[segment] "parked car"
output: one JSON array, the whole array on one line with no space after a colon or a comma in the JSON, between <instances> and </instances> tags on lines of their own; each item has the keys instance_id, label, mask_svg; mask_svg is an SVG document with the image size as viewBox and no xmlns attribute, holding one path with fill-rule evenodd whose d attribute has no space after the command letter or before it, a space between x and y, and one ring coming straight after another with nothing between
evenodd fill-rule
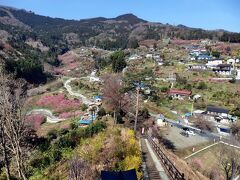
<instances>
[{"instance_id":1,"label":"parked car","mask_svg":"<svg viewBox=\"0 0 240 180\"><path fill-rule=\"evenodd\" d=\"M189 137L189 134L185 131L181 131L180 134L186 137Z\"/></svg>"},{"instance_id":2,"label":"parked car","mask_svg":"<svg viewBox=\"0 0 240 180\"><path fill-rule=\"evenodd\" d=\"M194 135L192 136L197 135L193 132L195 131L188 130L185 132L189 135Z\"/></svg>"}]
</instances>

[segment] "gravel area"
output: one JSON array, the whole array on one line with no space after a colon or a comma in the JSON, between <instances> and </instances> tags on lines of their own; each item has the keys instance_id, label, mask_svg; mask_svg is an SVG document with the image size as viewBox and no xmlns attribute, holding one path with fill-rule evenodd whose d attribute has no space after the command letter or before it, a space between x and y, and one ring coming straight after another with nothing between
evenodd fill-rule
<instances>
[{"instance_id":1,"label":"gravel area","mask_svg":"<svg viewBox=\"0 0 240 180\"><path fill-rule=\"evenodd\" d=\"M173 126L174 127L169 127L169 129L167 133L165 135L166 139L170 140L174 145L176 148L177 149L181 149L189 147L203 143L208 142L210 139L204 136L201 136L198 134L193 135L189 135L189 137L183 136L185 135L180 134L182 131L183 130L177 127Z\"/></svg>"}]
</instances>

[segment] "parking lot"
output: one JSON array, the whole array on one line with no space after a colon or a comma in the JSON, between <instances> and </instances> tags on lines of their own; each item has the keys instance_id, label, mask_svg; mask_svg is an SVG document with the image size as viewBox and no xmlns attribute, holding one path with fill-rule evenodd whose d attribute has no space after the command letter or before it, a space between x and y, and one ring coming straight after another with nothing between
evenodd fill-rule
<instances>
[{"instance_id":1,"label":"parking lot","mask_svg":"<svg viewBox=\"0 0 240 180\"><path fill-rule=\"evenodd\" d=\"M177 127L173 126L174 127L169 127L169 131L165 134L166 139L170 140L174 145L176 148L177 149L181 149L196 145L201 143L208 142L210 140L209 138L204 136L200 136L200 135L196 133L195 135L189 135L189 137L183 136L185 135L180 134L183 130Z\"/></svg>"}]
</instances>

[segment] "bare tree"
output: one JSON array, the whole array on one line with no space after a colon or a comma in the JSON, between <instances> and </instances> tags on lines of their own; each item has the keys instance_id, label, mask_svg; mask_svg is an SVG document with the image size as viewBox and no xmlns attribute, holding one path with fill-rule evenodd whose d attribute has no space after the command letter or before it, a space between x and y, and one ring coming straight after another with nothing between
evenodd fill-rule
<instances>
[{"instance_id":1,"label":"bare tree","mask_svg":"<svg viewBox=\"0 0 240 180\"><path fill-rule=\"evenodd\" d=\"M194 125L198 128L202 130L213 131L213 124L209 121L205 120L207 119L201 118L197 118L195 119L194 120Z\"/></svg>"},{"instance_id":2,"label":"bare tree","mask_svg":"<svg viewBox=\"0 0 240 180\"><path fill-rule=\"evenodd\" d=\"M5 137L5 133L4 122L5 120L1 114L0 116L0 149L1 153L0 151L0 156L3 156L3 158L2 158L4 163L6 174L7 179L9 180L11 176L10 173L10 166L9 168L10 160L10 153L8 149L7 148L7 138Z\"/></svg>"},{"instance_id":3,"label":"bare tree","mask_svg":"<svg viewBox=\"0 0 240 180\"><path fill-rule=\"evenodd\" d=\"M232 133L235 137L237 139L240 141L240 122L238 121L234 123L233 123L231 127Z\"/></svg>"},{"instance_id":4,"label":"bare tree","mask_svg":"<svg viewBox=\"0 0 240 180\"><path fill-rule=\"evenodd\" d=\"M222 168L224 171L226 178L226 180L232 180L238 176L239 174L240 176L240 155L239 157L240 152L239 149L233 147L227 146L225 144L225 146L221 148L219 158Z\"/></svg>"},{"instance_id":5,"label":"bare tree","mask_svg":"<svg viewBox=\"0 0 240 180\"><path fill-rule=\"evenodd\" d=\"M90 172L90 168L83 160L76 156L70 161L69 166L69 175L68 179L71 180L81 180L90 179L91 177L90 173L88 172Z\"/></svg>"},{"instance_id":6,"label":"bare tree","mask_svg":"<svg viewBox=\"0 0 240 180\"><path fill-rule=\"evenodd\" d=\"M123 86L121 78L117 75L109 75L104 78L105 85L104 83L103 94L103 98L106 105L118 115L122 115L122 114L127 112L128 110L129 99L126 97L128 97L126 93L123 93Z\"/></svg>"},{"instance_id":7,"label":"bare tree","mask_svg":"<svg viewBox=\"0 0 240 180\"><path fill-rule=\"evenodd\" d=\"M0 110L1 116L0 121L1 119L0 125L1 135L1 146L3 150L5 164L7 177L10 178L9 163L8 159L9 157L9 152L14 160L14 162L17 166L18 175L20 179L27 179L26 176L24 162L24 152L23 148L27 131L24 121L25 117L22 110L23 110L26 92L26 85L25 81L21 80L15 80L13 76L7 75L1 73L0 80Z\"/></svg>"}]
</instances>

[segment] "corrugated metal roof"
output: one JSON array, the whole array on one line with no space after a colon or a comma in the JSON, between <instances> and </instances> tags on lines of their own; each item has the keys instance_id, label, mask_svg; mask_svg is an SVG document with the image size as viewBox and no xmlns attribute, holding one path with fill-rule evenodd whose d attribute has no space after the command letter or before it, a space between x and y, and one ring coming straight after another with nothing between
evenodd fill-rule
<instances>
[{"instance_id":1,"label":"corrugated metal roof","mask_svg":"<svg viewBox=\"0 0 240 180\"><path fill-rule=\"evenodd\" d=\"M222 113L228 114L229 112L229 110L227 109L214 106L207 106L207 111L209 112Z\"/></svg>"}]
</instances>

